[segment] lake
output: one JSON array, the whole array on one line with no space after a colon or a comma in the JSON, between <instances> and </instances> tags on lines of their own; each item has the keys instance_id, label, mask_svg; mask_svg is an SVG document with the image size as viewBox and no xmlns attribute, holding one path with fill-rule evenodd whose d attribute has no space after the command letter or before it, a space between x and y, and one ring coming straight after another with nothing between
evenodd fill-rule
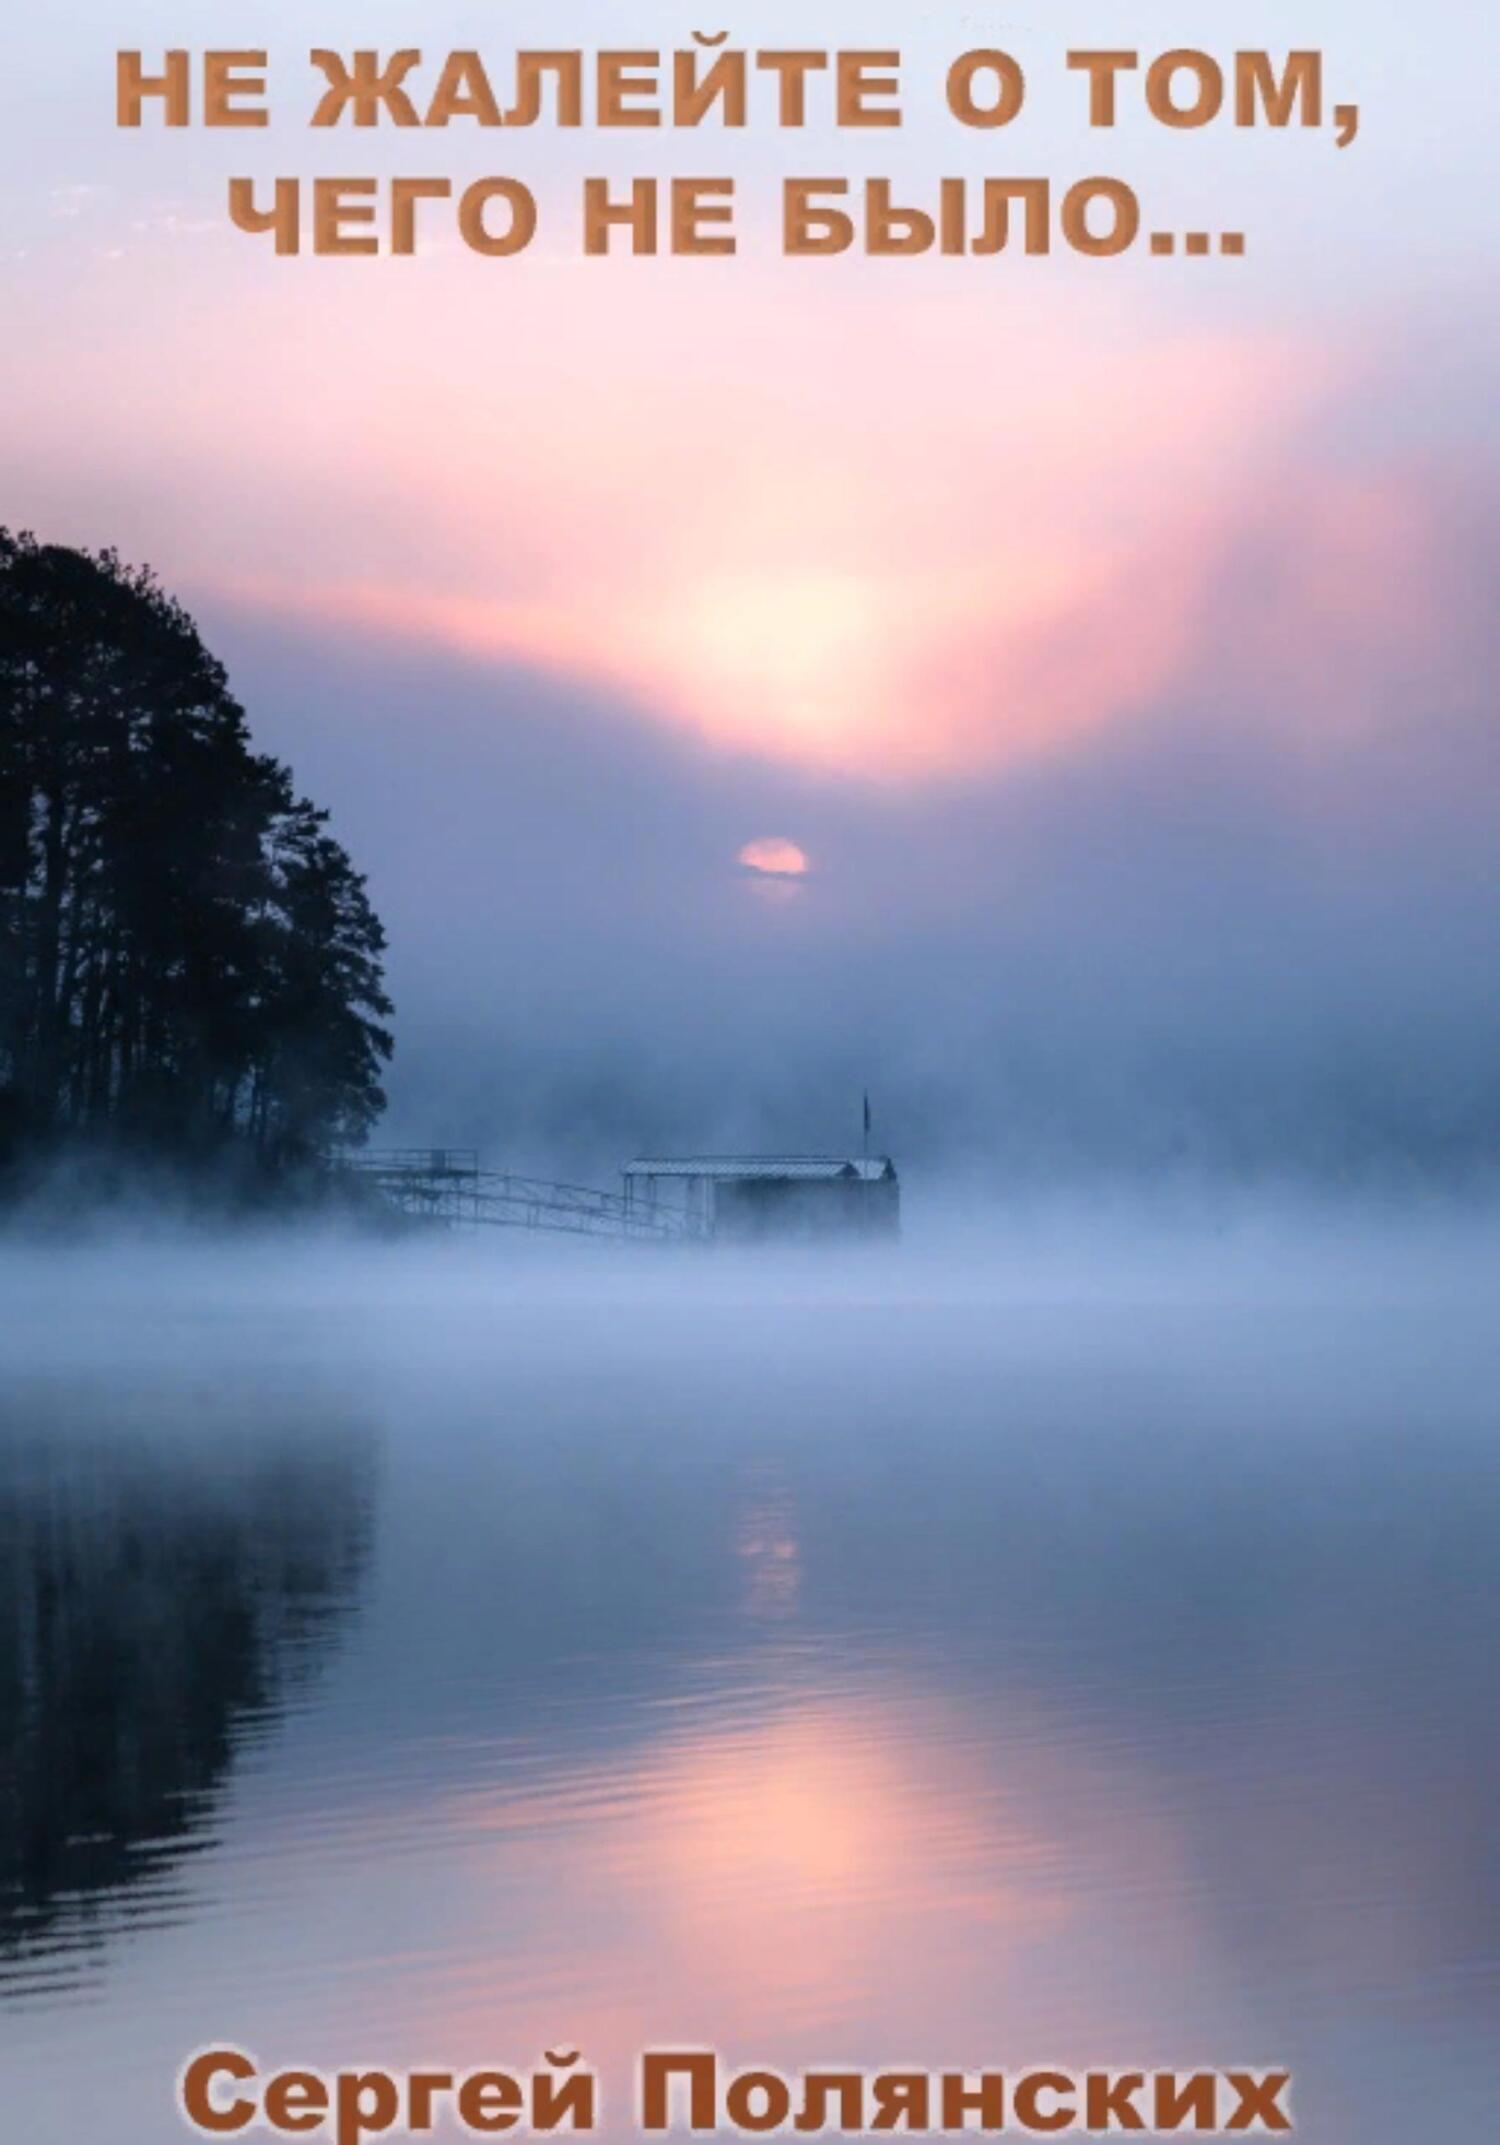
<instances>
[{"instance_id":1,"label":"lake","mask_svg":"<svg viewBox=\"0 0 1500 2145\"><path fill-rule=\"evenodd\" d=\"M4 2133L32 2145L162 2145L178 2135L173 2080L190 2050L229 2040L273 2065L534 2065L544 2049L578 2048L604 2082L607 2136L627 2136L636 2051L712 2044L737 2068L1289 2067L1298 2134L1318 2145L1492 2145L1500 2038L1500 1344L1489 1233L1359 1228L1138 1242L1111 1230L837 1265L500 1250L146 1244L6 1255L0 1386L0 2086Z\"/></svg>"}]
</instances>

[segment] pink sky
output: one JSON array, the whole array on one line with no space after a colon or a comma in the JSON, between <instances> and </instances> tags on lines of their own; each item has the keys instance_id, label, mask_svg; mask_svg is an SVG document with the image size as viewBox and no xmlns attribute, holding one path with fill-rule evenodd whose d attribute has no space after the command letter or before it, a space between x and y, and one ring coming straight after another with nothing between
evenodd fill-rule
<instances>
[{"instance_id":1,"label":"pink sky","mask_svg":"<svg viewBox=\"0 0 1500 2145\"><path fill-rule=\"evenodd\" d=\"M1162 313L1136 283L1111 292L1077 274L1018 310L979 286L927 275L918 305L896 307L870 277L808 284L793 312L780 303L776 275L738 262L697 270L537 267L508 316L466 258L419 263L419 278L350 276L342 263L277 264L229 311L209 311L163 245L134 274L174 356L166 373L156 332L115 351L109 399L99 400L93 336L107 275L57 294L63 335L18 368L20 499L39 526L147 556L188 597L553 671L628 699L645 720L808 767L880 780L962 772L1057 750L1154 704L1200 672L1227 631L1276 684L1323 676L1331 634L1345 663L1330 726L1357 720L1363 669L1444 631L1430 578L1427 480L1389 449L1334 463L1319 435L1369 381L1363 343L1323 331ZM1268 635L1251 591L1232 592L1235 547L1273 522L1283 551L1287 599Z\"/></svg>"},{"instance_id":2,"label":"pink sky","mask_svg":"<svg viewBox=\"0 0 1500 2145\"><path fill-rule=\"evenodd\" d=\"M1437 132L1424 44L1317 0L1304 20L1273 6L1265 40L1326 45L1330 79L1372 101L1359 144L1342 154L1311 133L1088 136L1060 67L1068 39L1015 30L1034 90L1013 150L1060 171L1084 156L1127 170L1168 221L1220 206L1253 234L1245 261L783 262L753 244L734 262L582 261L553 216L534 255L483 263L449 238L413 262L280 261L224 221L224 174L347 165L351 138L308 135L289 88L265 137L117 133L96 121L81 54L112 64L113 43L89 0L73 0L74 21L29 33L27 78L69 125L38 136L14 186L19 244L0 252L0 291L11 323L1 464L6 518L150 560L190 601L554 673L689 739L863 782L962 776L1073 748L1231 668L1329 739L1359 728L1389 677L1441 670L1447 642L1441 522L1454 470L1474 481L1474 438L1433 449L1439 397L1402 401L1392 323L1462 318L1471 350L1489 335L1463 187L1464 139ZM993 160L986 138L945 135L921 89L973 28L958 16L904 28L913 124L882 148L810 129L796 158L901 171L909 191L954 158ZM536 130L502 145L552 204L604 153L597 140ZM282 0L263 0L274 85L302 83L301 27ZM711 149L763 189L792 150L752 129ZM419 145L461 173L494 163L497 142L459 133ZM1416 170L1399 158L1380 99L1400 79L1404 138L1432 149ZM357 137L359 167L388 172L411 147L379 131ZM669 170L710 140L660 135L646 163ZM1152 0L1125 43L1181 28ZM463 39L441 13L425 28L432 51ZM606 18L585 6L573 27L597 43ZM828 40L851 35L851 11L831 8ZM895 13L878 8L867 33L895 32Z\"/></svg>"}]
</instances>

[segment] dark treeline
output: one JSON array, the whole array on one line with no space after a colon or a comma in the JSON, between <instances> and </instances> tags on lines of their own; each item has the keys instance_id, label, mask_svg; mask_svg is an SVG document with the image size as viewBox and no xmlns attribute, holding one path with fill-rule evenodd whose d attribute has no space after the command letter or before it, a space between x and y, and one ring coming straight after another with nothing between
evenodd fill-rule
<instances>
[{"instance_id":1,"label":"dark treeline","mask_svg":"<svg viewBox=\"0 0 1500 2145\"><path fill-rule=\"evenodd\" d=\"M382 978L383 931L347 854L327 830L327 815L296 794L287 768L252 749L244 714L189 618L145 569L0 531L0 1161L13 1171L73 1152L203 1167L232 1164L274 1181L315 1162L331 1143L361 1138L384 1105L379 1072L391 1048Z\"/></svg>"},{"instance_id":2,"label":"dark treeline","mask_svg":"<svg viewBox=\"0 0 1500 2145\"><path fill-rule=\"evenodd\" d=\"M370 1440L362 1425L291 1409L273 1392L252 1391L241 1414L220 1411L205 1447L199 1399L190 1389L125 1389L112 1377L106 1393L38 1386L0 1427L0 1997L21 1992L105 1934L113 1898L116 1926L129 1915L128 1893L147 1888L156 1916L174 1911L168 1879L177 1862L212 1835L219 1797L243 1736L283 1711L293 1690L320 1670L354 1612L367 1554L375 1488Z\"/></svg>"}]
</instances>

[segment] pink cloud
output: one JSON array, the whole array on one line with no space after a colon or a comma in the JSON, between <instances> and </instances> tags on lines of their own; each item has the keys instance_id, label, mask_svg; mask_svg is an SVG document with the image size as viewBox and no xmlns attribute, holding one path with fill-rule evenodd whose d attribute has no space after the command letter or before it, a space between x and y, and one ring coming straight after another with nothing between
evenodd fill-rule
<instances>
[{"instance_id":1,"label":"pink cloud","mask_svg":"<svg viewBox=\"0 0 1500 2145\"><path fill-rule=\"evenodd\" d=\"M1211 659L1259 667L1272 687L1305 697L1397 633L1419 652L1436 630L1418 513L1380 476L1299 474L1291 446L1358 367L1347 353L1266 328L1189 325L1141 302L1140 286L1063 282L1020 302L978 278L908 284L921 303L893 305L889 280L771 281L741 263L719 278L666 264L539 265L502 285L436 260L412 275L354 280L273 270L235 319L182 325L193 359L177 383L127 363L110 411L47 444L57 462L121 471L142 438L157 440L152 555L166 572L239 602L551 669L625 693L644 713L725 747L878 778L949 775L1064 747L1167 695ZM1230 585L1248 531L1261 543L1260 583Z\"/></svg>"}]
</instances>

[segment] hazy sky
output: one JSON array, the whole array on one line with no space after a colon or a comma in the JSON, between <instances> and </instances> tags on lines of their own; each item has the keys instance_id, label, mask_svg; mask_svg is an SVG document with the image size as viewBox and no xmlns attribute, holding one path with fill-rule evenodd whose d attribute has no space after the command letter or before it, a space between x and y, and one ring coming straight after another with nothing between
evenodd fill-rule
<instances>
[{"instance_id":1,"label":"hazy sky","mask_svg":"<svg viewBox=\"0 0 1500 2145\"><path fill-rule=\"evenodd\" d=\"M1216 1161L1243 1168L1471 1167L1499 1143L1493 582L1496 557L1493 24L1470 7L1086 5L999 17L903 6L770 6L674 21L658 7L327 3L316 43L480 47L501 79L512 46L680 45L695 26L760 46L900 45L909 123L890 132L308 132L307 11L282 0L192 11L198 44L267 44L277 124L262 134L113 129L113 51L188 34L164 0L63 0L12 28L0 111L0 519L153 562L228 660L257 732L333 810L391 928L401 1044L393 1131L605 1166L639 1141L691 1148L717 1138L819 1146L847 1138L868 1080L888 1139L917 1156L996 1154L1008 1167ZM1244 228L1245 259L781 260L771 230L784 172L892 172L913 202L942 175L1118 173L1139 189L1149 228ZM226 221L226 175L400 170L525 178L543 211L532 252L484 261L446 236L412 261L281 260ZM1340 152L1325 131L1087 129L1067 46L1322 46L1331 98L1361 104L1360 137ZM744 249L734 261L581 260L576 235L580 176L678 170L737 176ZM947 56L1002 42L1027 66L1028 111L998 136L956 128L940 94ZM810 865L801 880L753 876L736 859L754 841L794 844Z\"/></svg>"}]
</instances>

